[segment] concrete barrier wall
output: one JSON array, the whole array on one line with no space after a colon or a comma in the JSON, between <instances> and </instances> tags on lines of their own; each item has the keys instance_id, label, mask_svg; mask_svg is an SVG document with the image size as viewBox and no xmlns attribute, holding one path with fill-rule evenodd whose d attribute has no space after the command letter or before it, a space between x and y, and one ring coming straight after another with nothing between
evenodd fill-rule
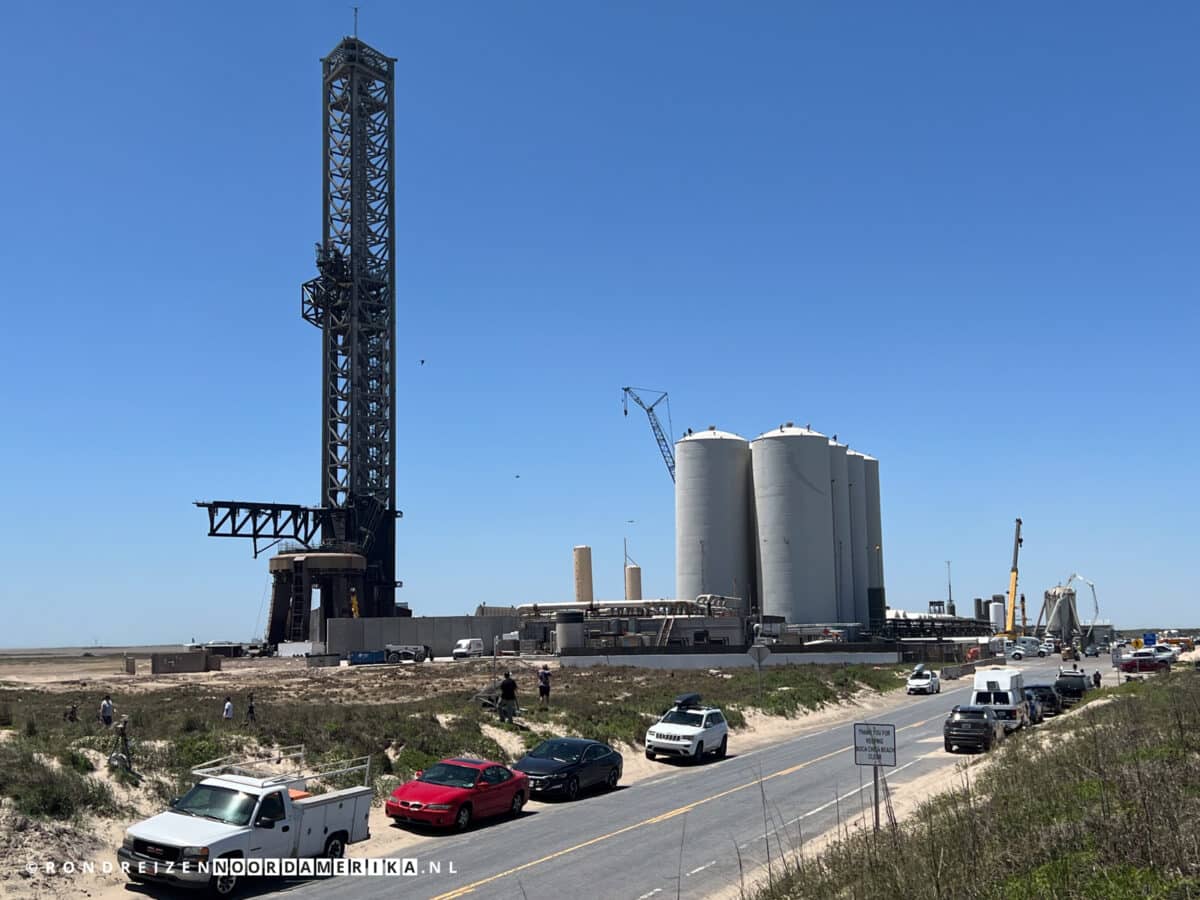
<instances>
[{"instance_id":1,"label":"concrete barrier wall","mask_svg":"<svg viewBox=\"0 0 1200 900\"><path fill-rule=\"evenodd\" d=\"M620 666L668 670L753 667L754 663L746 653L654 654L618 655L560 656L559 661L563 667ZM832 652L773 653L764 661L764 667L796 664L892 664L900 662L900 652L894 651L840 653Z\"/></svg>"},{"instance_id":2,"label":"concrete barrier wall","mask_svg":"<svg viewBox=\"0 0 1200 900\"><path fill-rule=\"evenodd\" d=\"M328 619L326 651L344 656L350 652L380 650L387 644L415 644L430 646L435 656L449 656L455 643L461 638L479 638L483 640L486 655L491 655L493 639L505 633L519 630L519 619L515 616L489 616L456 616L335 619Z\"/></svg>"}]
</instances>

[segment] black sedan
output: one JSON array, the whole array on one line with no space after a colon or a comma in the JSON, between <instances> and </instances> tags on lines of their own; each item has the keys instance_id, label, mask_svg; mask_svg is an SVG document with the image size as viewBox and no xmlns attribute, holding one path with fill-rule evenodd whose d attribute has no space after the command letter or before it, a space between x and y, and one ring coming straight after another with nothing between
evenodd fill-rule
<instances>
[{"instance_id":1,"label":"black sedan","mask_svg":"<svg viewBox=\"0 0 1200 900\"><path fill-rule=\"evenodd\" d=\"M569 800L575 800L582 790L598 786L610 790L616 787L623 771L623 757L607 745L597 741L577 738L551 738L541 743L515 764L512 768L527 774L532 798L554 794Z\"/></svg>"}]
</instances>

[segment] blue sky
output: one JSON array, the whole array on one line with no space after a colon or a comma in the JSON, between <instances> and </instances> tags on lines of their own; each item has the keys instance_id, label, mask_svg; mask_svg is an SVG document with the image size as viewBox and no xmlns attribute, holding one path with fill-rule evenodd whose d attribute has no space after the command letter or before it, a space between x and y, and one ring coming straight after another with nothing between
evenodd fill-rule
<instances>
[{"instance_id":1,"label":"blue sky","mask_svg":"<svg viewBox=\"0 0 1200 900\"><path fill-rule=\"evenodd\" d=\"M673 594L673 491L643 415L621 417L622 385L668 389L676 431L713 425L751 437L788 420L811 424L881 459L885 563L891 605L916 609L945 595L945 560L952 560L958 599L1006 589L1014 517L1026 521L1020 584L1031 600L1075 570L1096 581L1104 615L1123 625L1200 624L1195 614L1197 319L1200 126L1196 119L1196 4L1073 3L986 8L974 4L612 3L363 3L359 35L397 59L399 577L417 614L462 613L478 604L570 598L572 545L593 545L598 596L620 597L623 536L652 596ZM319 333L299 318L299 284L311 276L320 223L320 60L351 27L348 4L78 3L4 6L6 110L0 126L7 215L0 218L5 330L0 549L6 646L157 642L253 637L261 628L267 573L246 542L209 540L196 498L318 501Z\"/></svg>"}]
</instances>

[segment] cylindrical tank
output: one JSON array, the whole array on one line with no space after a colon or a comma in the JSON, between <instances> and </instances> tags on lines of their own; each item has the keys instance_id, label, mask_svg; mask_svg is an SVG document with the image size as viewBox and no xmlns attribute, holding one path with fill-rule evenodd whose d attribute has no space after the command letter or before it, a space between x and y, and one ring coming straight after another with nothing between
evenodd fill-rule
<instances>
[{"instance_id":1,"label":"cylindrical tank","mask_svg":"<svg viewBox=\"0 0 1200 900\"><path fill-rule=\"evenodd\" d=\"M625 566L625 598L627 602L636 602L642 600L642 590L641 569L639 565L631 564Z\"/></svg>"},{"instance_id":2,"label":"cylindrical tank","mask_svg":"<svg viewBox=\"0 0 1200 900\"><path fill-rule=\"evenodd\" d=\"M838 621L834 558L834 536L831 529L830 454L826 436L806 428L785 426L758 436L751 445L761 606L764 615L783 616L791 624L817 623Z\"/></svg>"},{"instance_id":3,"label":"cylindrical tank","mask_svg":"<svg viewBox=\"0 0 1200 900\"><path fill-rule=\"evenodd\" d=\"M574 563L575 595L575 602L593 604L593 588L592 571L591 548L585 545L575 546L573 551Z\"/></svg>"},{"instance_id":4,"label":"cylindrical tank","mask_svg":"<svg viewBox=\"0 0 1200 900\"><path fill-rule=\"evenodd\" d=\"M853 617L847 621L856 621L865 625L869 622L868 599L870 556L868 544L868 511L866 493L865 456L854 451L847 451L847 460L851 532L853 583Z\"/></svg>"},{"instance_id":5,"label":"cylindrical tank","mask_svg":"<svg viewBox=\"0 0 1200 900\"><path fill-rule=\"evenodd\" d=\"M976 597L974 599L975 619L979 621L987 621L988 615L985 606L985 602L983 598Z\"/></svg>"},{"instance_id":6,"label":"cylindrical tank","mask_svg":"<svg viewBox=\"0 0 1200 900\"><path fill-rule=\"evenodd\" d=\"M989 610L990 622L993 630L998 632L1004 630L1006 624L1005 607L1006 605L1004 601L997 601L993 600L989 605Z\"/></svg>"},{"instance_id":7,"label":"cylindrical tank","mask_svg":"<svg viewBox=\"0 0 1200 900\"><path fill-rule=\"evenodd\" d=\"M880 589L884 588L882 544L881 504L879 460L871 456L865 454L863 458L865 481L865 492L867 511L867 541L869 554L868 581L868 589Z\"/></svg>"},{"instance_id":8,"label":"cylindrical tank","mask_svg":"<svg viewBox=\"0 0 1200 900\"><path fill-rule=\"evenodd\" d=\"M556 649L560 652L564 649L584 647L584 615L582 611L572 610L561 610L556 613L555 623L556 627Z\"/></svg>"},{"instance_id":9,"label":"cylindrical tank","mask_svg":"<svg viewBox=\"0 0 1200 900\"><path fill-rule=\"evenodd\" d=\"M675 499L676 521L676 595L677 599L694 600L699 594L710 593L747 597L754 586L754 570L751 553L751 480L749 443L742 437L711 428L685 437L676 443L676 480Z\"/></svg>"},{"instance_id":10,"label":"cylindrical tank","mask_svg":"<svg viewBox=\"0 0 1200 900\"><path fill-rule=\"evenodd\" d=\"M831 501L831 520L835 573L836 607L833 617L826 621L846 622L854 620L854 581L848 463L846 446L829 440L827 453L830 461Z\"/></svg>"}]
</instances>

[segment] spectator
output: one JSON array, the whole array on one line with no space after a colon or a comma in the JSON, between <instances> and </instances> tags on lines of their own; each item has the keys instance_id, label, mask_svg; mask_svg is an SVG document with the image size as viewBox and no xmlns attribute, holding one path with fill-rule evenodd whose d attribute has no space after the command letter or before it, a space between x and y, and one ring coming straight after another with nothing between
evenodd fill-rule
<instances>
[{"instance_id":1,"label":"spectator","mask_svg":"<svg viewBox=\"0 0 1200 900\"><path fill-rule=\"evenodd\" d=\"M547 664L544 663L541 669L538 673L538 680L539 702L541 706L548 707L549 703L551 673Z\"/></svg>"},{"instance_id":2,"label":"spectator","mask_svg":"<svg viewBox=\"0 0 1200 900\"><path fill-rule=\"evenodd\" d=\"M225 699L223 710L223 719L227 722L232 722L234 717L233 706L231 699L228 695Z\"/></svg>"},{"instance_id":3,"label":"spectator","mask_svg":"<svg viewBox=\"0 0 1200 900\"><path fill-rule=\"evenodd\" d=\"M247 724L256 724L256 717L253 691L248 695L248 703L246 713L246 720Z\"/></svg>"},{"instance_id":4,"label":"spectator","mask_svg":"<svg viewBox=\"0 0 1200 900\"><path fill-rule=\"evenodd\" d=\"M1102 681L1102 675L1098 669L1093 676L1093 683L1094 687L1098 689L1101 685Z\"/></svg>"},{"instance_id":5,"label":"spectator","mask_svg":"<svg viewBox=\"0 0 1200 900\"><path fill-rule=\"evenodd\" d=\"M99 712L101 721L105 727L112 727L113 721L114 707L110 695L106 694L101 703Z\"/></svg>"},{"instance_id":6,"label":"spectator","mask_svg":"<svg viewBox=\"0 0 1200 900\"><path fill-rule=\"evenodd\" d=\"M77 704L71 703L64 714L64 721L71 722L77 722L78 720Z\"/></svg>"},{"instance_id":7,"label":"spectator","mask_svg":"<svg viewBox=\"0 0 1200 900\"><path fill-rule=\"evenodd\" d=\"M517 686L510 673L506 671L500 685L500 692L499 713L501 722L512 722L517 710L516 693Z\"/></svg>"}]
</instances>

